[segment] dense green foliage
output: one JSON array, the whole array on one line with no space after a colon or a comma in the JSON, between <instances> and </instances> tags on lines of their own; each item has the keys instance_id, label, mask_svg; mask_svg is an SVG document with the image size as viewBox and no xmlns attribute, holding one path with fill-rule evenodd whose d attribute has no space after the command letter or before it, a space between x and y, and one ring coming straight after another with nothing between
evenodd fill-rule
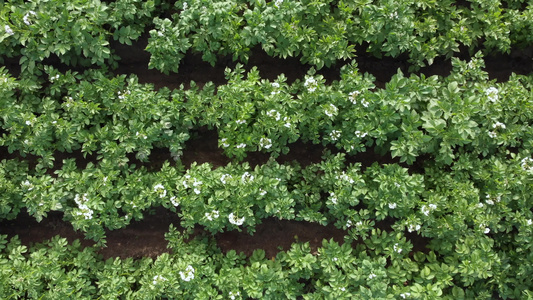
<instances>
[{"instance_id":1,"label":"dense green foliage","mask_svg":"<svg viewBox=\"0 0 533 300\"><path fill-rule=\"evenodd\" d=\"M482 50L465 61L452 58L453 71L448 77L396 74L380 89L371 74L359 72L354 49L365 42L374 55L408 55L414 69L429 63L437 56L452 56L460 47L506 52L513 46L531 46L531 6L518 1L468 1L460 6L450 1L203 1L179 2L122 0L105 3L94 1L0 1L0 59L18 57L22 70L17 77L0 66L0 146L23 157L37 156L37 166L30 167L27 160L14 158L0 161L0 219L15 219L22 210L41 221L50 211L61 211L68 222L104 247L106 229L122 229L154 207L162 206L179 215L187 231L198 225L213 233L236 229L254 233L256 225L270 217L335 225L347 232L344 245L325 240L316 254L307 244L297 243L271 260L259 249L250 258L232 251L224 255L209 236L185 242L187 234L170 227L167 237L172 252L156 259L101 259L94 246L82 249L78 242L70 246L60 236L29 248L0 234L0 298L153 299L294 299L409 299L490 299L494 297L513 299L533 298L533 150L533 76L512 75L507 82L495 83L485 71ZM284 74L272 81L260 77L257 67L246 73L242 65L226 70L227 84L155 89L152 85L139 83L135 75L112 76L105 65L116 66L119 57L108 47L111 39L128 45L149 30L150 66L165 72L178 71L179 61L192 50L214 65L224 54L244 62L255 45L275 57L299 56L303 62L313 65L305 76L289 84ZM180 160L186 143L199 128L216 129L220 147L233 163L216 168L207 163L185 167ZM275 161L296 141L325 145L336 151L325 151L321 162L305 165ZM154 148L168 148L174 160L157 169L135 166L130 157L147 163ZM352 161L357 154L370 150L398 159L399 163L363 165ZM329 84L315 69L349 59L340 72L340 79ZM52 54L68 65L93 66L85 72L61 71L44 63ZM79 169L74 158L55 162L56 153L94 155L97 161ZM256 150L271 156L269 162L252 168L242 160ZM413 236L429 239L426 252L414 251ZM391 230L378 229L377 222L387 219Z\"/></svg>"}]
</instances>

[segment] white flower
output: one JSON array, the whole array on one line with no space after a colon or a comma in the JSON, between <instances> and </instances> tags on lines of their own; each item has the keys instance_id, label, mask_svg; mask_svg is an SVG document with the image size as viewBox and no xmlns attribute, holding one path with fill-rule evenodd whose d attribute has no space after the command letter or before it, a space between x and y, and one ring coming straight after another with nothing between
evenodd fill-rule
<instances>
[{"instance_id":1,"label":"white flower","mask_svg":"<svg viewBox=\"0 0 533 300\"><path fill-rule=\"evenodd\" d=\"M530 157L526 157L521 160L521 166L524 170L528 171L526 170L532 171L533 169L533 159Z\"/></svg>"},{"instance_id":2,"label":"white flower","mask_svg":"<svg viewBox=\"0 0 533 300\"><path fill-rule=\"evenodd\" d=\"M495 87L489 87L489 88L485 90L485 94L486 94L490 102L495 102L498 100L498 96L499 90Z\"/></svg>"},{"instance_id":3,"label":"white flower","mask_svg":"<svg viewBox=\"0 0 533 300\"><path fill-rule=\"evenodd\" d=\"M408 292L400 294L400 298L401 296L403 299L407 299L405 298L411 295L409 294L411 293Z\"/></svg>"},{"instance_id":4,"label":"white flower","mask_svg":"<svg viewBox=\"0 0 533 300\"><path fill-rule=\"evenodd\" d=\"M245 148L246 146L246 144L244 143L242 143L236 146L237 149Z\"/></svg>"},{"instance_id":5,"label":"white flower","mask_svg":"<svg viewBox=\"0 0 533 300\"><path fill-rule=\"evenodd\" d=\"M487 234L490 232L490 228L486 227L488 228L485 228L484 233Z\"/></svg>"},{"instance_id":6,"label":"white flower","mask_svg":"<svg viewBox=\"0 0 533 300\"><path fill-rule=\"evenodd\" d=\"M197 188L194 188L194 193L198 195L199 194L202 192Z\"/></svg>"},{"instance_id":7,"label":"white flower","mask_svg":"<svg viewBox=\"0 0 533 300\"><path fill-rule=\"evenodd\" d=\"M340 290L344 292L345 290L346 292L346 288L344 287L343 286Z\"/></svg>"},{"instance_id":8,"label":"white flower","mask_svg":"<svg viewBox=\"0 0 533 300\"><path fill-rule=\"evenodd\" d=\"M31 15L36 16L36 13L33 11L29 11L28 13L24 15L23 20L24 23L29 26L30 24L31 26L31 21L29 20L29 16Z\"/></svg>"},{"instance_id":9,"label":"white flower","mask_svg":"<svg viewBox=\"0 0 533 300\"><path fill-rule=\"evenodd\" d=\"M252 181L254 178L255 177L248 172L245 172L241 177L241 182L245 183L244 182L248 179L248 181Z\"/></svg>"},{"instance_id":10,"label":"white flower","mask_svg":"<svg viewBox=\"0 0 533 300\"><path fill-rule=\"evenodd\" d=\"M493 124L493 128L496 128L494 129L499 128L506 129L506 125L505 124L500 122L495 122L497 123Z\"/></svg>"},{"instance_id":11,"label":"white flower","mask_svg":"<svg viewBox=\"0 0 533 300\"><path fill-rule=\"evenodd\" d=\"M278 8L280 7L283 2L283 0L275 0L274 6Z\"/></svg>"},{"instance_id":12,"label":"white flower","mask_svg":"<svg viewBox=\"0 0 533 300\"><path fill-rule=\"evenodd\" d=\"M331 140L335 141L339 139L341 134L341 131L337 130L332 130L330 134L330 136Z\"/></svg>"},{"instance_id":13,"label":"white flower","mask_svg":"<svg viewBox=\"0 0 533 300\"><path fill-rule=\"evenodd\" d=\"M185 2L183 4L183 10L186 10L188 8L188 4L189 3Z\"/></svg>"},{"instance_id":14,"label":"white flower","mask_svg":"<svg viewBox=\"0 0 533 300\"><path fill-rule=\"evenodd\" d=\"M285 127L290 128L291 126L292 125L288 122L284 124Z\"/></svg>"},{"instance_id":15,"label":"white flower","mask_svg":"<svg viewBox=\"0 0 533 300\"><path fill-rule=\"evenodd\" d=\"M350 220L349 219L346 223L346 227L349 228L352 226L352 221Z\"/></svg>"},{"instance_id":16,"label":"white flower","mask_svg":"<svg viewBox=\"0 0 533 300\"><path fill-rule=\"evenodd\" d=\"M271 139L267 138L261 138L261 140L259 142L260 147L263 148L268 149L272 147L272 143Z\"/></svg>"},{"instance_id":17,"label":"white flower","mask_svg":"<svg viewBox=\"0 0 533 300\"><path fill-rule=\"evenodd\" d=\"M33 189L33 185L28 181L30 180L27 180L22 183L20 184L24 187L27 188L28 191L31 191Z\"/></svg>"},{"instance_id":18,"label":"white flower","mask_svg":"<svg viewBox=\"0 0 533 300\"><path fill-rule=\"evenodd\" d=\"M403 249L400 248L397 242L393 247L393 250L398 253L401 253Z\"/></svg>"},{"instance_id":19,"label":"white flower","mask_svg":"<svg viewBox=\"0 0 533 300\"><path fill-rule=\"evenodd\" d=\"M215 219L219 217L219 211L215 210L213 210L213 211L209 213L205 213L205 217L210 221L214 221L212 220Z\"/></svg>"},{"instance_id":20,"label":"white flower","mask_svg":"<svg viewBox=\"0 0 533 300\"><path fill-rule=\"evenodd\" d=\"M408 230L409 232L418 231L421 229L421 226L417 224L418 225L414 225L410 224L408 227Z\"/></svg>"},{"instance_id":21,"label":"white flower","mask_svg":"<svg viewBox=\"0 0 533 300\"><path fill-rule=\"evenodd\" d=\"M229 145L227 142L226 144L227 138L222 138L221 141L223 147L225 148L229 147Z\"/></svg>"},{"instance_id":22,"label":"white flower","mask_svg":"<svg viewBox=\"0 0 533 300\"><path fill-rule=\"evenodd\" d=\"M242 124L245 124L246 122L246 120L240 119L235 122L240 125Z\"/></svg>"},{"instance_id":23,"label":"white flower","mask_svg":"<svg viewBox=\"0 0 533 300\"><path fill-rule=\"evenodd\" d=\"M365 99L361 99L361 103L365 108L369 106L369 101L368 103Z\"/></svg>"},{"instance_id":24,"label":"white flower","mask_svg":"<svg viewBox=\"0 0 533 300\"><path fill-rule=\"evenodd\" d=\"M308 77L305 82L304 85L308 90L309 92L313 92L315 91L317 87L317 83L315 79L311 77Z\"/></svg>"},{"instance_id":25,"label":"white flower","mask_svg":"<svg viewBox=\"0 0 533 300\"><path fill-rule=\"evenodd\" d=\"M375 278L377 276L373 273L371 273L368 278L371 279Z\"/></svg>"},{"instance_id":26,"label":"white flower","mask_svg":"<svg viewBox=\"0 0 533 300\"><path fill-rule=\"evenodd\" d=\"M489 131L488 134L490 138L495 138L497 137L497 133L493 131Z\"/></svg>"},{"instance_id":27,"label":"white flower","mask_svg":"<svg viewBox=\"0 0 533 300\"><path fill-rule=\"evenodd\" d=\"M426 205L423 205L421 208L422 213L427 216L429 215L430 211L427 207Z\"/></svg>"},{"instance_id":28,"label":"white flower","mask_svg":"<svg viewBox=\"0 0 533 300\"><path fill-rule=\"evenodd\" d=\"M157 275L153 277L153 285L157 285L156 284L163 281L167 281L167 279L162 276L158 275Z\"/></svg>"},{"instance_id":29,"label":"white flower","mask_svg":"<svg viewBox=\"0 0 533 300\"><path fill-rule=\"evenodd\" d=\"M437 205L433 204L429 204L429 208L433 210L435 210L437 207Z\"/></svg>"},{"instance_id":30,"label":"white flower","mask_svg":"<svg viewBox=\"0 0 533 300\"><path fill-rule=\"evenodd\" d=\"M279 88L280 87L279 83L275 82L271 84L273 88Z\"/></svg>"},{"instance_id":31,"label":"white flower","mask_svg":"<svg viewBox=\"0 0 533 300\"><path fill-rule=\"evenodd\" d=\"M194 279L194 272L195 272L194 268L190 265L188 265L185 271L185 272L180 271L179 273L182 280L187 281L187 282L193 279Z\"/></svg>"},{"instance_id":32,"label":"white flower","mask_svg":"<svg viewBox=\"0 0 533 300\"><path fill-rule=\"evenodd\" d=\"M231 300L237 299L235 298L238 296L240 296L240 292L235 292L234 294L231 290L229 293L229 296Z\"/></svg>"},{"instance_id":33,"label":"white flower","mask_svg":"<svg viewBox=\"0 0 533 300\"><path fill-rule=\"evenodd\" d=\"M11 29L9 25L5 25L4 28L5 32L10 36L12 36L14 33L12 29Z\"/></svg>"},{"instance_id":34,"label":"white flower","mask_svg":"<svg viewBox=\"0 0 533 300\"><path fill-rule=\"evenodd\" d=\"M260 195L263 196L267 194L267 191L261 189L260 191Z\"/></svg>"},{"instance_id":35,"label":"white flower","mask_svg":"<svg viewBox=\"0 0 533 300\"><path fill-rule=\"evenodd\" d=\"M227 182L226 183L226 178L230 178L231 180L231 175L227 174L223 174L220 179L221 183L225 185Z\"/></svg>"},{"instance_id":36,"label":"white flower","mask_svg":"<svg viewBox=\"0 0 533 300\"><path fill-rule=\"evenodd\" d=\"M228 218L230 223L238 226L242 225L245 219L245 217L240 218L240 219L235 216L234 213L230 213L230 214Z\"/></svg>"},{"instance_id":37,"label":"white flower","mask_svg":"<svg viewBox=\"0 0 533 300\"><path fill-rule=\"evenodd\" d=\"M330 106L325 109L325 114L330 117L334 117L338 113L338 109L335 105L331 104L328 105Z\"/></svg>"},{"instance_id":38,"label":"white flower","mask_svg":"<svg viewBox=\"0 0 533 300\"><path fill-rule=\"evenodd\" d=\"M357 130L356 132L355 130L355 135L359 138L363 138L368 135L367 134L366 132L362 133L361 131Z\"/></svg>"},{"instance_id":39,"label":"white flower","mask_svg":"<svg viewBox=\"0 0 533 300\"><path fill-rule=\"evenodd\" d=\"M398 17L398 13L396 12L394 12L390 14L389 13L389 17L392 19L397 19Z\"/></svg>"},{"instance_id":40,"label":"white flower","mask_svg":"<svg viewBox=\"0 0 533 300\"><path fill-rule=\"evenodd\" d=\"M334 193L332 192L330 192L331 201L334 205L337 204L337 199Z\"/></svg>"},{"instance_id":41,"label":"white flower","mask_svg":"<svg viewBox=\"0 0 533 300\"><path fill-rule=\"evenodd\" d=\"M388 205L389 209L395 209L397 206L397 204L395 203L389 203Z\"/></svg>"},{"instance_id":42,"label":"white flower","mask_svg":"<svg viewBox=\"0 0 533 300\"><path fill-rule=\"evenodd\" d=\"M175 206L179 206L180 203L177 201L175 196L172 196L170 199L171 203Z\"/></svg>"},{"instance_id":43,"label":"white flower","mask_svg":"<svg viewBox=\"0 0 533 300\"><path fill-rule=\"evenodd\" d=\"M527 225L529 226L533 225L533 223L532 219L527 219L529 220L526 220Z\"/></svg>"},{"instance_id":44,"label":"white flower","mask_svg":"<svg viewBox=\"0 0 533 300\"><path fill-rule=\"evenodd\" d=\"M358 221L356 224L356 226L362 226L363 222L362 224L362 221Z\"/></svg>"},{"instance_id":45,"label":"white flower","mask_svg":"<svg viewBox=\"0 0 533 300\"><path fill-rule=\"evenodd\" d=\"M167 194L167 192L163 185L162 184L158 184L154 186L154 192L158 193L160 198L164 198Z\"/></svg>"},{"instance_id":46,"label":"white flower","mask_svg":"<svg viewBox=\"0 0 533 300\"><path fill-rule=\"evenodd\" d=\"M353 91L349 93L349 99L352 104L356 104L357 103L356 98L360 93L360 91Z\"/></svg>"}]
</instances>

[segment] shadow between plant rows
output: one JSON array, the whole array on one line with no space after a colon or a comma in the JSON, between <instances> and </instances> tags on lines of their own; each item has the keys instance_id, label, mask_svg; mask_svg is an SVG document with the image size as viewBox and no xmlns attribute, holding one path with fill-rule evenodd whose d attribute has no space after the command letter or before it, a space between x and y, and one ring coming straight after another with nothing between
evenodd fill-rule
<instances>
[{"instance_id":1,"label":"shadow between plant rows","mask_svg":"<svg viewBox=\"0 0 533 300\"><path fill-rule=\"evenodd\" d=\"M293 243L304 243L309 242L312 254L317 254L317 249L322 246L322 241L332 239L340 244L344 243L348 232L337 228L331 224L326 226L304 221L284 220L273 218L267 218L255 227L256 231L253 235L246 234L246 229L240 232L236 230L211 235L198 225L187 240L206 237L215 241L220 250L224 253L234 250L238 253L244 253L248 258L256 249L263 249L267 259L274 258L280 251L288 251ZM97 252L102 255L103 259L118 257L122 259L129 258L140 259L144 257L155 258L164 253L171 253L165 235L168 231L171 224L181 232L185 231L180 225L180 219L177 214L162 207L157 207L144 214L144 218L139 221L133 221L125 228L114 230L106 230L106 239L107 243L105 248L99 248ZM83 247L91 247L95 245L94 241L85 239L83 233L74 230L71 224L63 219L64 214L60 212L49 212L48 216L39 223L24 210L15 220L0 220L0 234L8 234L8 239L17 235L23 245L30 246L48 241L57 234L71 243L78 239ZM406 237L410 240L413 245L411 255L418 251L427 253L429 240L417 234L406 233ZM391 226L395 221L392 217L376 223L375 228L391 232ZM354 248L364 241L356 240L351 243Z\"/></svg>"},{"instance_id":2,"label":"shadow between plant rows","mask_svg":"<svg viewBox=\"0 0 533 300\"><path fill-rule=\"evenodd\" d=\"M251 168L267 163L271 156L270 153L258 152L249 152L242 162L230 158L225 155L222 149L218 147L218 134L216 130L208 130L204 127L190 133L192 138L186 142L180 162L188 170L193 163L201 164L208 163L214 168L223 167L231 162L237 163L247 162ZM322 157L328 151L334 155L343 152L331 145L324 146L319 144L305 143L299 140L289 145L289 152L276 158L277 163L285 164L294 162L303 167L322 162ZM432 161L429 155L420 155L412 166L401 162L398 157L393 158L390 152L380 155L375 148L371 147L364 152L360 152L355 155L346 155L346 165L360 163L363 171L376 162L381 165L388 164L398 164L408 170L410 174L417 173L421 175L424 171L424 164ZM168 148L152 148L148 161L143 162L136 158L136 153L128 153L126 156L130 165L134 165L138 168L143 167L150 172L158 172L166 161L172 166L178 166ZM62 169L64 159L74 159L78 169L85 169L89 163L98 165L99 161L95 153L84 156L80 149L70 153L57 151L53 152L54 166L45 172L53 177L57 177L54 171ZM16 159L27 162L30 172L36 168L40 156L29 154L22 156L18 150L10 154L5 147L0 147L0 160L7 159Z\"/></svg>"}]
</instances>

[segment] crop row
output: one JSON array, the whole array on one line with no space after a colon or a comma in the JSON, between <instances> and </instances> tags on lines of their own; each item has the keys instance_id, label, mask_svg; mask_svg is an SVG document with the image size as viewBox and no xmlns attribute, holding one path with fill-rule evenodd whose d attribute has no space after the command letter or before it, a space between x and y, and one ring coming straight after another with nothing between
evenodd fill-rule
<instances>
[{"instance_id":1,"label":"crop row","mask_svg":"<svg viewBox=\"0 0 533 300\"><path fill-rule=\"evenodd\" d=\"M32 72L35 64L52 55L58 56L61 61L70 65L115 64L119 58L109 47L110 38L124 44L130 44L139 38L146 28L151 28L147 51L151 53L150 66L164 72L177 71L181 60L189 50L202 54L203 59L213 64L223 55L232 55L234 60L246 62L252 48L260 47L271 56L282 57L293 56L319 68L333 64L337 61L354 58L356 45L368 44L368 51L379 57L383 55L395 57L406 53L415 69L430 63L438 56L451 57L462 45L472 50L482 46L489 52L509 52L512 46L530 46L532 42L530 32L533 22L531 6L520 1L467 1L461 6L450 0L437 2L405 0L399 1L361 1L357 2L324 0L314 1L305 0L299 1L211 1L199 0L175 2L173 6L166 1L118 0L108 4L95 0L59 1L33 1L9 0L0 10L0 41L4 46L0 51L0 56L20 57L22 70ZM160 16L173 13L169 19Z\"/></svg>"},{"instance_id":2,"label":"crop row","mask_svg":"<svg viewBox=\"0 0 533 300\"><path fill-rule=\"evenodd\" d=\"M48 175L28 176L24 165L14 160L2 161L2 208L23 204L36 218L51 210L61 210L76 229L86 231L88 237L104 242L103 227L114 229L125 226L133 219L139 219L149 207L162 205L182 216L181 225L189 229L198 224L212 232L244 228L253 233L255 224L270 216L287 219L306 220L323 224L332 223L348 232L344 246L327 241L315 256L307 244L296 244L269 261L260 250L248 259L231 251L225 256L206 239L184 243L180 234L171 228L167 236L173 255L162 254L155 262L150 259L101 261L90 247L82 251L77 245L66 247L66 241L56 238L47 246L37 246L25 256L27 248L14 239L0 255L1 295L8 297L34 297L45 293L91 298L95 294L107 299L122 295L131 298L179 297L184 298L208 298L239 293L243 298L271 298L303 296L310 299L326 298L332 295L365 297L410 296L417 299L447 296L451 299L479 297L489 299L494 291L504 298L518 298L531 294L532 249L533 159L499 156L483 159L466 153L448 170L426 166L424 175L412 174L396 164L380 166L376 164L362 172L359 164L344 165L344 155L339 154L302 169L297 165L281 165L273 161L250 170L247 165L230 165L213 170L209 164L195 165L185 171L165 165L159 172L149 173L144 170L125 169L113 164L89 165L85 170L77 170L72 160L67 160L55 179ZM429 238L428 253L415 252L407 236L409 231ZM376 220L392 219L391 232L376 229ZM0 240L0 250L7 241L3 235ZM349 246L352 241L363 242L356 247Z\"/></svg>"},{"instance_id":3,"label":"crop row","mask_svg":"<svg viewBox=\"0 0 533 300\"><path fill-rule=\"evenodd\" d=\"M226 70L228 83L216 87L208 82L201 90L192 83L192 88L154 91L151 85L139 84L135 76L109 77L101 70L91 70L81 74L74 72L61 73L46 65L35 75L13 79L5 69L0 69L2 131L0 145L7 146L9 151L40 156L38 169L52 168L54 151L69 152L80 150L84 155L96 153L99 159L123 165L128 162L127 153L134 153L139 160L146 162L153 148L168 148L177 161L192 130L205 126L218 130L219 145L227 156L241 160L250 152L259 151L270 153L273 158L289 151L289 144L298 140L315 144L332 145L351 156L373 146L381 153L389 152L410 165L422 155L427 155L439 165L450 165L462 152L485 156L514 149L524 156L529 155L532 147L532 78L525 76L512 76L508 82L497 84L488 80L483 61L478 55L469 62L453 59L454 68L448 77L405 76L399 71L382 89L376 88L372 75L359 73L355 62L341 68L341 80L328 84L311 69L305 77L289 85L282 74L274 81L262 79L254 67L247 75L239 64L235 70Z\"/></svg>"}]
</instances>

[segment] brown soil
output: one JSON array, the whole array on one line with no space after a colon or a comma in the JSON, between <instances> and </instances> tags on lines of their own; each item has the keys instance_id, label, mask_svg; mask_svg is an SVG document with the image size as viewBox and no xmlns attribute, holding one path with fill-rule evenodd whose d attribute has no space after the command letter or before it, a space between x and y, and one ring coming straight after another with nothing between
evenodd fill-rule
<instances>
[{"instance_id":1,"label":"brown soil","mask_svg":"<svg viewBox=\"0 0 533 300\"><path fill-rule=\"evenodd\" d=\"M268 258L274 257L280 249L288 250L293 242L310 242L313 252L321 245L322 239L333 239L338 242L343 242L346 233L332 226L322 226L305 222L283 221L270 218L263 220L263 224L257 226L253 236L235 231L218 234L214 236L221 250L225 252L231 249L250 255L255 249L264 249ZM144 51L147 43L147 34L131 47L112 42L112 47L122 59L115 74L136 74L141 83L151 83L158 89L163 87L176 88L183 84L186 89L192 79L200 86L210 81L216 84L225 84L224 71L226 67L232 68L237 64L227 58L221 58L215 67L201 60L201 56L191 53L187 55L180 65L178 74L165 75L156 70L148 70L149 54ZM107 247L99 251L104 258L115 257L154 257L169 250L164 235L171 223L179 228L179 219L177 215L162 208L157 208L154 215L146 214L144 220L132 222L127 228L107 232ZM64 221L61 213L52 213L39 224L26 213L22 213L13 221L0 220L0 234L18 235L24 245L29 245L47 240L56 235L67 238L71 242L76 239L81 239L84 246L94 245L94 242L83 239L83 234L73 230L71 225ZM197 137L188 141L182 159L183 164L187 167L193 162L201 163L208 162L215 167L224 166L230 161L217 146L217 132L200 128ZM248 70L253 66L257 66L263 78L273 79L283 73L292 82L304 76L311 67L302 65L298 58L280 59L270 57L259 49L253 49L250 59L246 66ZM486 67L491 79L506 81L511 73L528 74L533 70L532 58L533 49L515 50L509 55L497 55L485 57ZM365 52L365 46L360 46L356 55L360 71L373 74L377 79L377 86L383 86L400 68L406 75L409 67L405 58L375 58ZM296 160L303 166L320 161L325 147L297 142L291 145L289 154L280 157L276 160L281 163ZM384 163L398 163L388 155L381 156L372 149L349 158L347 162L361 162L364 168L370 166L373 162ZM158 170L164 161L173 162L167 149L154 149L149 159L150 163L142 163L135 160L134 155L130 157L132 162L146 167L150 170ZM419 70L418 74L447 76L451 70L450 60L437 59L433 65ZM80 152L69 154L55 153L56 163L55 169L60 168L62 159L67 158L75 158L81 169L89 162L96 163L96 156L83 157ZM337 65L317 71L329 82L339 79L339 71L344 63L340 61ZM38 158L30 155L25 158L16 153L8 154L6 147L0 147L0 159L25 159L30 162L30 169L34 167ZM407 234L416 251L426 251L427 239L414 234ZM264 153L250 153L245 160L253 166L267 162L269 155ZM19 75L18 58L6 59L6 66L14 76ZM410 167L410 171L421 172L423 163L429 157L425 157ZM51 58L48 62L60 69L70 69ZM465 59L469 55L463 51L456 56ZM195 235L206 234L200 229L196 229ZM337 150L329 148L333 153Z\"/></svg>"}]
</instances>

